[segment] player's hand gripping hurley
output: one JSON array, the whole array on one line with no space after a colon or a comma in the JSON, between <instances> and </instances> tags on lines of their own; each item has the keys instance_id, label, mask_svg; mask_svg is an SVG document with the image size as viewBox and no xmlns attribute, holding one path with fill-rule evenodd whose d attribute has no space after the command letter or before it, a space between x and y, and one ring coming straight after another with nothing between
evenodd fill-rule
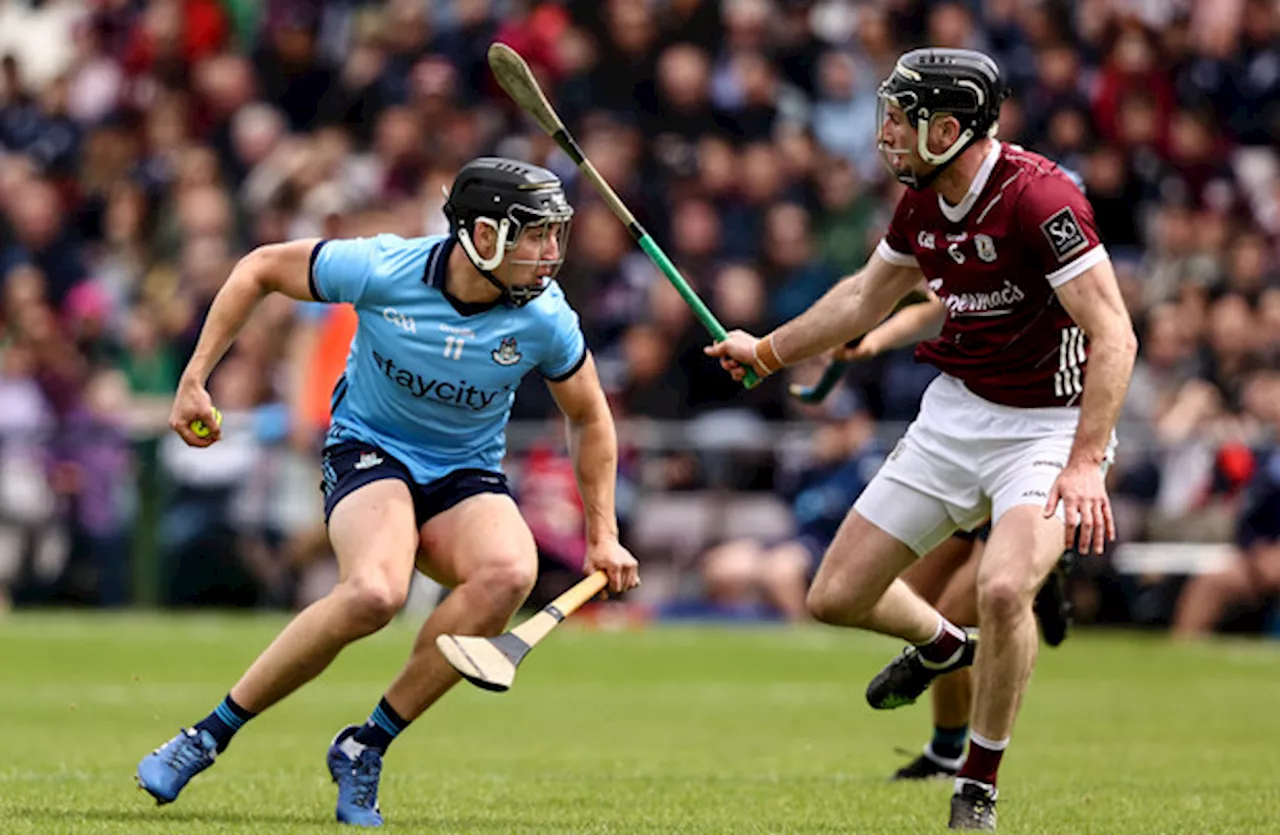
<instances>
[{"instance_id":1,"label":"player's hand gripping hurley","mask_svg":"<svg viewBox=\"0 0 1280 835\"><path fill-rule=\"evenodd\" d=\"M533 647L567 616L605 589L609 579L604 571L595 571L558 597L536 614L512 630L493 638L444 634L437 636L436 645L448 662L468 681L480 688L496 692L506 692L513 682L518 665Z\"/></svg>"},{"instance_id":2,"label":"player's hand gripping hurley","mask_svg":"<svg viewBox=\"0 0 1280 835\"><path fill-rule=\"evenodd\" d=\"M639 246L673 285L701 323L718 343L726 338L725 329L660 248L583 153L580 147L549 103L527 64L517 52L504 44L494 42L488 50L488 60L497 81L516 103L520 105L575 163L604 199L611 210L627 229ZM754 372L748 369L742 381L748 389L760 382Z\"/></svg>"}]
</instances>

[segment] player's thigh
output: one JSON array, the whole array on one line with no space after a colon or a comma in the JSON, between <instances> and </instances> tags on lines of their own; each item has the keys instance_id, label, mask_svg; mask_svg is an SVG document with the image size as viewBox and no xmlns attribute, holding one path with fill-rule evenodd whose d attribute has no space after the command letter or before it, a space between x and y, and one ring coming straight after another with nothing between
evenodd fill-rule
<instances>
[{"instance_id":1,"label":"player's thigh","mask_svg":"<svg viewBox=\"0 0 1280 835\"><path fill-rule=\"evenodd\" d=\"M995 521L979 563L977 583L980 608L989 604L1008 605L1029 603L1063 552L1064 523L1056 516L1045 518L1041 506L1021 504L1011 508Z\"/></svg>"},{"instance_id":2,"label":"player's thigh","mask_svg":"<svg viewBox=\"0 0 1280 835\"><path fill-rule=\"evenodd\" d=\"M842 523L821 562L811 586L811 602L847 607L861 607L874 603L894 579L921 554L927 553L952 534L956 527L944 503L915 489L886 478L882 473L872 479Z\"/></svg>"},{"instance_id":3,"label":"player's thigh","mask_svg":"<svg viewBox=\"0 0 1280 835\"><path fill-rule=\"evenodd\" d=\"M931 550L904 571L900 577L918 594L929 603L936 603L959 570L968 562L973 550L973 537L971 533L956 532Z\"/></svg>"},{"instance_id":4,"label":"player's thigh","mask_svg":"<svg viewBox=\"0 0 1280 835\"><path fill-rule=\"evenodd\" d=\"M328 537L336 556L339 570L339 581L385 585L392 589L406 592L411 575L417 543L417 526L413 499L408 485L400 478L386 477L366 482L348 492L336 501L328 519Z\"/></svg>"},{"instance_id":5,"label":"player's thigh","mask_svg":"<svg viewBox=\"0 0 1280 835\"><path fill-rule=\"evenodd\" d=\"M378 447L350 441L327 448L322 457L325 521L329 540L337 558L340 580L385 584L401 592L407 592L417 544L417 519L410 478L403 465Z\"/></svg>"},{"instance_id":6,"label":"player's thigh","mask_svg":"<svg viewBox=\"0 0 1280 835\"><path fill-rule=\"evenodd\" d=\"M537 571L537 549L532 534L511 496L503 492L485 492L471 495L428 519L421 527L417 567L433 579L448 587L454 587L473 579L482 579L505 596L523 587L527 591L535 582Z\"/></svg>"}]
</instances>

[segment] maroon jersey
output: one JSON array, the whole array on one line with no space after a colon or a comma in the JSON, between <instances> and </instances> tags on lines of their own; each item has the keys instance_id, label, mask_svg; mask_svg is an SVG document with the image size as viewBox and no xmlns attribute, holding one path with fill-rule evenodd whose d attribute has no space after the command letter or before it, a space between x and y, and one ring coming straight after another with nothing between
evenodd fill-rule
<instances>
[{"instance_id":1,"label":"maroon jersey","mask_svg":"<svg viewBox=\"0 0 1280 835\"><path fill-rule=\"evenodd\" d=\"M1050 160L1012 145L996 144L987 156L966 197L957 207L946 206L934 191L908 191L900 201L878 253L892 264L917 266L949 310L940 337L917 346L916 358L960 379L976 395L996 403L1019 407L1078 406L1087 360L1085 336L1058 301L1053 290L1107 258L1096 231L1092 209L1080 188Z\"/></svg>"}]
</instances>

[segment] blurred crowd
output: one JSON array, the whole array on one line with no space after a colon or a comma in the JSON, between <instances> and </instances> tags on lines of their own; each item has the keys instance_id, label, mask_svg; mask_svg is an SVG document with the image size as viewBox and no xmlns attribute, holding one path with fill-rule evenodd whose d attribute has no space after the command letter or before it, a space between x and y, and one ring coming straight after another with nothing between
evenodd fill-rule
<instances>
[{"instance_id":1,"label":"blurred crowd","mask_svg":"<svg viewBox=\"0 0 1280 835\"><path fill-rule=\"evenodd\" d=\"M876 86L902 50L919 45L983 48L1000 59L1012 85L999 136L1044 153L1082 176L1142 341L1111 484L1125 540L1237 543L1231 564L1191 581L1193 604L1176 605L1183 579L1121 574L1109 559L1087 562L1079 591L1086 617L1207 629L1261 612L1280 589L1277 518L1280 325L1280 13L1270 0L289 0L7 0L0 10L0 589L25 600L296 606L327 569L314 458L353 324L349 310L272 298L254 318L210 383L227 423L226 440L210 454L187 449L164 427L170 397L212 298L237 258L257 245L306 236L443 233L442 196L462 162L486 152L531 159L561 174L577 209L562 285L578 310L624 431L622 509L628 525L645 528L646 497L684 493L776 497L784 528L804 527L815 478L860 483L830 457L833 447L864 472L913 412L932 372L900 350L861 364L823 408L788 399L783 378L745 394L700 353L707 335L566 158L494 85L484 55L496 39L526 56L589 156L727 326L761 331L798 313L868 257L900 192L875 153ZM511 471L549 566L571 567L581 556L580 513L544 386L534 380L518 396ZM781 430L800 420L827 427L796 440Z\"/></svg>"}]
</instances>

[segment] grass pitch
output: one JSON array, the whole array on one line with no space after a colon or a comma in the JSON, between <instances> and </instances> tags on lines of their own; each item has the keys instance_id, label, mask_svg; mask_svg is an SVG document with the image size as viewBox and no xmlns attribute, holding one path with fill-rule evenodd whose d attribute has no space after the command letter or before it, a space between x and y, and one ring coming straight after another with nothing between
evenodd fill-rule
<instances>
[{"instance_id":1,"label":"grass pitch","mask_svg":"<svg viewBox=\"0 0 1280 835\"><path fill-rule=\"evenodd\" d=\"M866 707L861 695L867 680L899 647L889 640L838 630L663 628L627 633L579 632L569 623L528 658L511 693L497 696L463 685L399 739L388 755L381 800L388 831L446 833L914 833L945 832L949 784L889 785L884 778L903 761L893 748L919 749L930 723L923 705L881 715ZM204 716L284 621L275 617L22 614L0 621L0 719L6 756L0 762L0 833L346 832L333 821L334 792L323 764L328 740L342 725L363 720L400 664L414 633L403 623L349 649L324 676L244 729L213 769L195 779L176 803L160 808L133 787L136 760L177 731ZM1178 647L1151 636L1076 634L1059 650L1045 650L1002 773L1000 830L1007 833L1115 833L1121 835L1280 832L1279 644L1230 642Z\"/></svg>"}]
</instances>

